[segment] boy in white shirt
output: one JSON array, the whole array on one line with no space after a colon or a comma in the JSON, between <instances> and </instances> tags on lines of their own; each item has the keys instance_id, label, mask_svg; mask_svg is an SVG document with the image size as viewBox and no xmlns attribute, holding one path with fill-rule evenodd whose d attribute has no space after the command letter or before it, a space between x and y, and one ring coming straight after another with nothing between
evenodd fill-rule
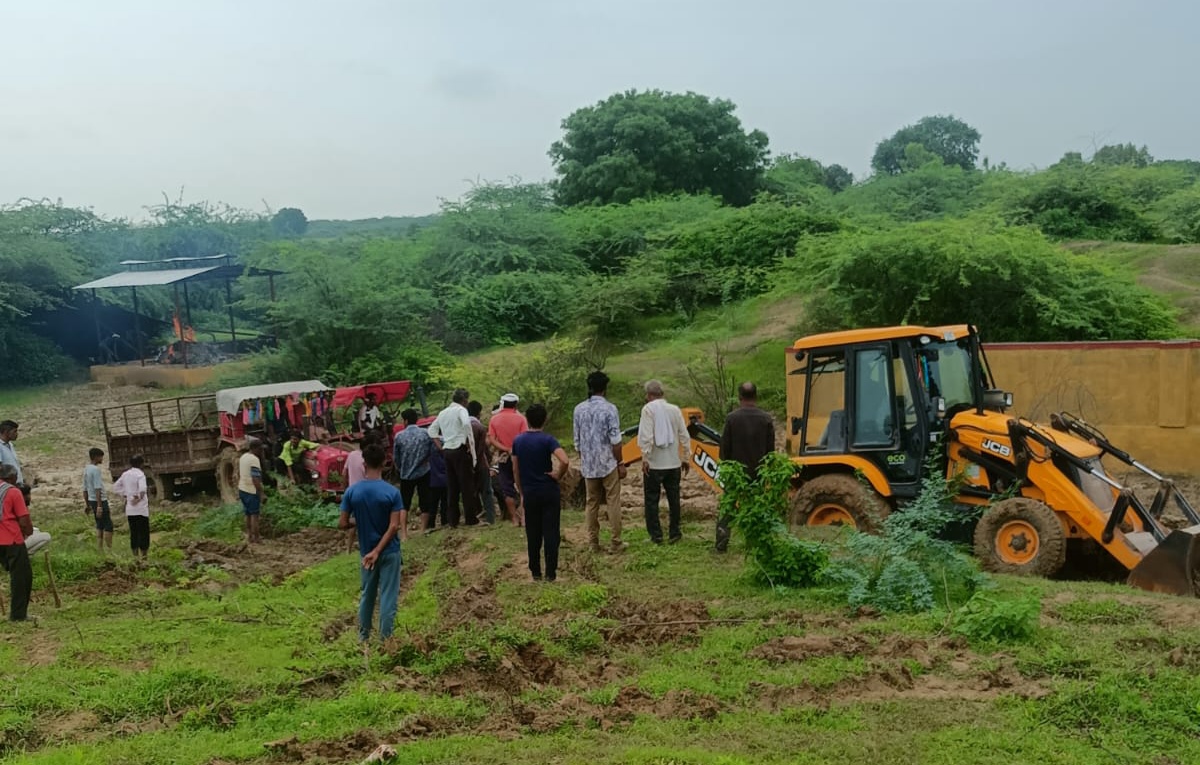
<instances>
[{"instance_id":1,"label":"boy in white shirt","mask_svg":"<svg viewBox=\"0 0 1200 765\"><path fill-rule=\"evenodd\" d=\"M146 559L150 543L149 506L146 476L142 469L145 459L140 455L134 455L130 460L130 466L113 484L111 493L125 497L125 511L130 531L130 545L135 558Z\"/></svg>"}]
</instances>

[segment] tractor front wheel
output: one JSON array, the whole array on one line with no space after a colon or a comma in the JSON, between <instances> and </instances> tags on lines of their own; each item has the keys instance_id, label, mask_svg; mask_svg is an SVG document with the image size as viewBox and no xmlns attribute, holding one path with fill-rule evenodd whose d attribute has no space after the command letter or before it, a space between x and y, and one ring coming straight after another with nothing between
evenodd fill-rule
<instances>
[{"instance_id":1,"label":"tractor front wheel","mask_svg":"<svg viewBox=\"0 0 1200 765\"><path fill-rule=\"evenodd\" d=\"M873 532L889 514L889 509L870 487L865 485L849 474L838 473L819 476L804 482L792 501L789 522L793 529L806 526L849 526L865 532Z\"/></svg>"},{"instance_id":2,"label":"tractor front wheel","mask_svg":"<svg viewBox=\"0 0 1200 765\"><path fill-rule=\"evenodd\" d=\"M987 510L977 525L974 537L975 552L985 570L993 572L1048 577L1057 573L1066 561L1066 534L1054 510L1043 503L1032 499L1018 497L1001 501Z\"/></svg>"}]
</instances>

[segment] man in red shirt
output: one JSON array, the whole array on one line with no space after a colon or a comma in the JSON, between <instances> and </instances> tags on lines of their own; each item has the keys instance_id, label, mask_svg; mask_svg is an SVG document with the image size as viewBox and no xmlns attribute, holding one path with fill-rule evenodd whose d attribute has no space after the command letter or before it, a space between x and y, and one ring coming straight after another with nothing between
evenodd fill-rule
<instances>
[{"instance_id":1,"label":"man in red shirt","mask_svg":"<svg viewBox=\"0 0 1200 765\"><path fill-rule=\"evenodd\" d=\"M22 492L16 485L17 473L16 468L8 464L0 464L0 565L10 573L11 595L10 620L15 621L26 621L29 601L32 589L32 569L25 540L33 534L33 527Z\"/></svg>"},{"instance_id":2,"label":"man in red shirt","mask_svg":"<svg viewBox=\"0 0 1200 765\"><path fill-rule=\"evenodd\" d=\"M515 438L528 430L528 424L525 417L516 409L520 398L514 393L506 393L501 398L501 408L489 419L487 441L498 452L498 475L501 489L509 515L515 526L524 526L524 514L518 502L511 457L512 444Z\"/></svg>"}]
</instances>

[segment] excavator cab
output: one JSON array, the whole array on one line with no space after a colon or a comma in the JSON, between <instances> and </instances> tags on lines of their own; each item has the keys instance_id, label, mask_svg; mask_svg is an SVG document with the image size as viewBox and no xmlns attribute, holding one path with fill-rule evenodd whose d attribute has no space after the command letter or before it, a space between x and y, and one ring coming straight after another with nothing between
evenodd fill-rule
<instances>
[{"instance_id":1,"label":"excavator cab","mask_svg":"<svg viewBox=\"0 0 1200 765\"><path fill-rule=\"evenodd\" d=\"M787 374L788 424L787 450L800 469L791 512L792 526L851 525L868 531L919 494L930 453L936 449L941 457L940 470L959 487L956 500L973 535L975 551L986 569L1007 573L1053 575L1065 564L1068 539L1093 540L1131 571L1130 583L1145 589L1200 595L1200 518L1172 484L1107 441L1100 432L1070 414L1055 415L1049 428L1009 415L1013 397L996 387L975 327L960 325L942 327L893 327L830 333L800 339L789 350ZM1102 458L1116 458L1160 481L1160 491L1149 507L1104 471ZM1190 528L1172 531L1161 524L1161 512L1172 501L1188 520Z\"/></svg>"},{"instance_id":2,"label":"excavator cab","mask_svg":"<svg viewBox=\"0 0 1200 765\"><path fill-rule=\"evenodd\" d=\"M800 459L810 475L847 465L864 474L881 496L908 500L919 492L924 463L930 448L938 443L951 413L981 405L986 396L1004 404L1005 399L990 389L990 377L980 352L977 336L966 327L904 328L842 332L805 338L793 347L788 369L789 453Z\"/></svg>"}]
</instances>

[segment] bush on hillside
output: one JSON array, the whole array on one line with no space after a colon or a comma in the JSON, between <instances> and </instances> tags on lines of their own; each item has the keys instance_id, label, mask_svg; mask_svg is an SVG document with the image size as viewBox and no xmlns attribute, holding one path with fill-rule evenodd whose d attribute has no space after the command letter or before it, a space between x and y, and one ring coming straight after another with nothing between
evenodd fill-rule
<instances>
[{"instance_id":1,"label":"bush on hillside","mask_svg":"<svg viewBox=\"0 0 1200 765\"><path fill-rule=\"evenodd\" d=\"M896 175L881 175L850 189L838 196L835 203L839 209L856 218L880 216L899 222L912 222L963 214L979 205L980 201L975 193L984 179L984 174L954 166L946 166L936 159L916 169Z\"/></svg>"},{"instance_id":2,"label":"bush on hillside","mask_svg":"<svg viewBox=\"0 0 1200 765\"><path fill-rule=\"evenodd\" d=\"M884 232L848 234L802 240L793 270L802 286L815 292L809 307L810 328L815 331L902 324L976 324L990 341L1066 341L1170 338L1177 330L1172 310L1162 298L1138 286L1130 275L1111 269L1086 256L1073 254L1051 244L1036 231L974 219L915 224Z\"/></svg>"},{"instance_id":3,"label":"bush on hillside","mask_svg":"<svg viewBox=\"0 0 1200 765\"><path fill-rule=\"evenodd\" d=\"M1191 243L1200 242L1200 186L1192 186L1164 198L1157 206L1155 214L1164 237L1169 241L1176 243Z\"/></svg>"},{"instance_id":4,"label":"bush on hillside","mask_svg":"<svg viewBox=\"0 0 1200 765\"><path fill-rule=\"evenodd\" d=\"M451 328L465 336L477 339L480 345L526 342L542 338L558 330L570 316L573 293L573 280L562 274L538 272L507 272L482 277L455 287L446 305L447 316Z\"/></svg>"},{"instance_id":5,"label":"bush on hillside","mask_svg":"<svg viewBox=\"0 0 1200 765\"><path fill-rule=\"evenodd\" d=\"M574 319L585 333L612 340L626 338L637 322L665 307L667 291L670 285L668 276L660 269L646 266L635 260L627 272L606 276L592 276L574 295Z\"/></svg>"},{"instance_id":6,"label":"bush on hillside","mask_svg":"<svg viewBox=\"0 0 1200 765\"><path fill-rule=\"evenodd\" d=\"M663 236L678 226L706 219L721 208L720 199L705 195L677 195L647 200L638 200L626 205L607 205L599 207L575 207L564 211L558 220L565 230L572 251L592 272L607 274L620 273L630 260L652 249Z\"/></svg>"},{"instance_id":7,"label":"bush on hillside","mask_svg":"<svg viewBox=\"0 0 1200 765\"><path fill-rule=\"evenodd\" d=\"M798 241L807 235L836 232L842 228L841 222L831 214L786 205L776 200L768 200L740 209L726 208L702 221L677 229L654 258L644 261L644 267L664 272L670 280L665 296L667 304L690 318L702 306L724 303L763 293L772 287L771 269L779 262L791 256Z\"/></svg>"},{"instance_id":8,"label":"bush on hillside","mask_svg":"<svg viewBox=\"0 0 1200 765\"><path fill-rule=\"evenodd\" d=\"M1139 242L1152 241L1157 233L1153 224L1142 212L1118 179L1124 177L1141 179L1149 171L1126 168L1106 168L1070 163L1058 165L1044 172L1029 177L1018 187L1016 195L1006 202L1007 217L1012 223L1036 225L1049 237L1065 239L1100 239ZM1138 186L1143 199L1151 198L1166 190L1146 188L1144 183Z\"/></svg>"}]
</instances>

